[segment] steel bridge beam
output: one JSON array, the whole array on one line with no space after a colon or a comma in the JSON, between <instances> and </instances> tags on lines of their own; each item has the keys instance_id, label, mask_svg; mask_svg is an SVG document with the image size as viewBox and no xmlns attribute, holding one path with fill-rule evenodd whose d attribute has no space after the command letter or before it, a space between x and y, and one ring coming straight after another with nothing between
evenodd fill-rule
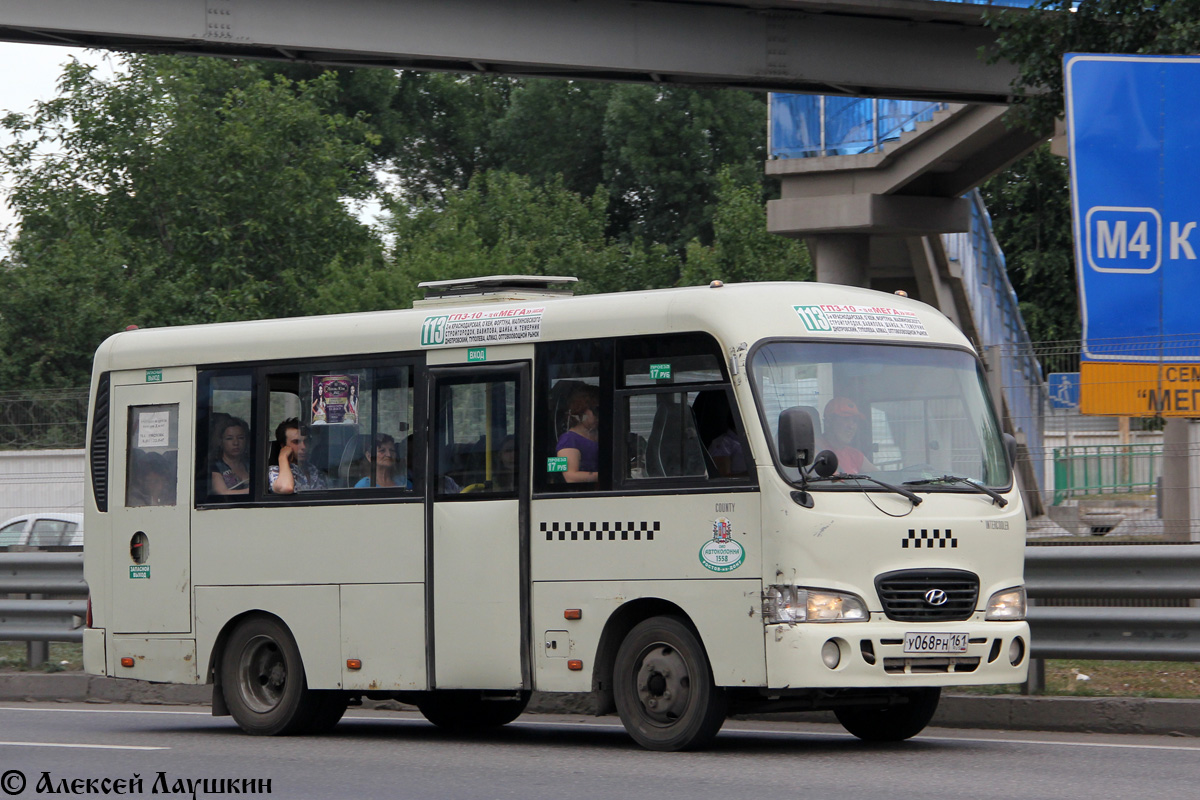
<instances>
[{"instance_id":1,"label":"steel bridge beam","mask_svg":"<svg viewBox=\"0 0 1200 800\"><path fill-rule=\"evenodd\" d=\"M986 65L976 52L993 44L994 34L981 26L978 6L920 0L770 0L742 2L591 0L171 0L6 0L0 10L0 40L142 51L316 62L349 67L379 67L676 84L825 94L1007 103L1015 70L1010 64Z\"/></svg>"}]
</instances>

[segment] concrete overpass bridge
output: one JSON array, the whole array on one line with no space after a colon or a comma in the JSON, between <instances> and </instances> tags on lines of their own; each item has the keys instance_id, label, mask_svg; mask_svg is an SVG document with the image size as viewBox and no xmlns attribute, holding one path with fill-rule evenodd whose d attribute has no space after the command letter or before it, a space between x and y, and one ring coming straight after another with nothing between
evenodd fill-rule
<instances>
[{"instance_id":1,"label":"concrete overpass bridge","mask_svg":"<svg viewBox=\"0 0 1200 800\"><path fill-rule=\"evenodd\" d=\"M459 71L509 75L663 83L816 94L927 99L963 103L1006 103L1015 69L1009 64L985 65L976 52L993 44L992 32L983 27L981 5L933 0L335 0L6 0L0 10L0 40L143 51L178 52L230 57L310 61L340 66ZM999 0L1020 6L1028 0Z\"/></svg>"}]
</instances>

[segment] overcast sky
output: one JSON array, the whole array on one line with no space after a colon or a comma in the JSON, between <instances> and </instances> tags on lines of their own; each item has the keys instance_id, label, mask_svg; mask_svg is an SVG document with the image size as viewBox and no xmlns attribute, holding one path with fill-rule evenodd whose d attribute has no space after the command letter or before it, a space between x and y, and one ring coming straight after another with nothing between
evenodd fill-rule
<instances>
[{"instance_id":1,"label":"overcast sky","mask_svg":"<svg viewBox=\"0 0 1200 800\"><path fill-rule=\"evenodd\" d=\"M88 63L103 65L104 58L101 52L53 46L0 43L0 75L5 76L0 82L0 115L12 111L28 112L37 100L48 100L54 96L62 65L74 56ZM0 189L3 193L4 202L0 206L0 229L10 225L15 221L7 204L8 174L0 174ZM9 140L0 134L0 144L7 144Z\"/></svg>"}]
</instances>

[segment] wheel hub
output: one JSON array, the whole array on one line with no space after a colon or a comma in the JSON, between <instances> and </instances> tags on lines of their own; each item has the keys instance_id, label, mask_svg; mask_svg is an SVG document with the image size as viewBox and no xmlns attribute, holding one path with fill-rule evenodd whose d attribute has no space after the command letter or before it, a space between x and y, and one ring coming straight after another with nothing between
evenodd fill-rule
<instances>
[{"instance_id":1,"label":"wheel hub","mask_svg":"<svg viewBox=\"0 0 1200 800\"><path fill-rule=\"evenodd\" d=\"M238 672L241 694L248 706L258 713L266 713L277 707L286 688L287 680L287 665L281 650L275 641L267 637L256 637L247 643L242 652Z\"/></svg>"},{"instance_id":2,"label":"wheel hub","mask_svg":"<svg viewBox=\"0 0 1200 800\"><path fill-rule=\"evenodd\" d=\"M656 644L646 649L643 654L636 680L637 693L645 713L652 721L668 726L678 720L686 711L690 697L690 678L686 663L678 651L666 644Z\"/></svg>"}]
</instances>

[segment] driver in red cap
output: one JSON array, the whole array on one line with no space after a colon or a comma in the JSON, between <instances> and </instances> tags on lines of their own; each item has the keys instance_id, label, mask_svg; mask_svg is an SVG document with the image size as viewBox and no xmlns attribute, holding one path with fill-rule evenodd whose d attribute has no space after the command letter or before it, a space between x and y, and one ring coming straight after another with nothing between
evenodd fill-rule
<instances>
[{"instance_id":1,"label":"driver in red cap","mask_svg":"<svg viewBox=\"0 0 1200 800\"><path fill-rule=\"evenodd\" d=\"M824 435L818 443L818 450L829 449L838 456L838 472L856 474L873 471L875 467L854 443L858 435L860 424L866 424L867 420L850 398L838 396L831 399L826 405L824 411Z\"/></svg>"}]
</instances>

